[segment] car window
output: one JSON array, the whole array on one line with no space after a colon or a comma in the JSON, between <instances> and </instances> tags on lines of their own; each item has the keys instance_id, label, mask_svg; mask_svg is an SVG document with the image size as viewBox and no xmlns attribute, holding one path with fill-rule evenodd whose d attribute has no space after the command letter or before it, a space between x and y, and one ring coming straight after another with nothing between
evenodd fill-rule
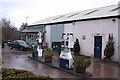
<instances>
[{"instance_id":1,"label":"car window","mask_svg":"<svg viewBox=\"0 0 120 80\"><path fill-rule=\"evenodd\" d=\"M17 42L21 45L26 45L26 42L25 42L21 40L20 40Z\"/></svg>"},{"instance_id":2,"label":"car window","mask_svg":"<svg viewBox=\"0 0 120 80\"><path fill-rule=\"evenodd\" d=\"M18 44L18 42L17 41L13 41L10 43L14 44Z\"/></svg>"},{"instance_id":3,"label":"car window","mask_svg":"<svg viewBox=\"0 0 120 80\"><path fill-rule=\"evenodd\" d=\"M16 41L12 41L11 43L16 43Z\"/></svg>"}]
</instances>

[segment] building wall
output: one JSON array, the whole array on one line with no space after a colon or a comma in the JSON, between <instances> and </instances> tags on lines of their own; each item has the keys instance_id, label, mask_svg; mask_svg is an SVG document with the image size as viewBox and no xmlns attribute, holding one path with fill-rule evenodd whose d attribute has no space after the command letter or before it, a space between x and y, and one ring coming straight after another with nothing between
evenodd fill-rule
<instances>
[{"instance_id":1,"label":"building wall","mask_svg":"<svg viewBox=\"0 0 120 80\"><path fill-rule=\"evenodd\" d=\"M21 34L21 39L25 41L29 44L31 45L33 42L36 46L37 44L38 32L40 31L44 31L45 30L45 26L44 25L40 25L38 26L26 27L25 29L21 31L22 35Z\"/></svg>"},{"instance_id":2,"label":"building wall","mask_svg":"<svg viewBox=\"0 0 120 80\"><path fill-rule=\"evenodd\" d=\"M47 25L46 27L46 31L47 31L45 36L45 40L48 44L49 47L53 47L51 46L52 42L61 42L62 36L63 31L64 33L64 25L62 24L57 24L55 25Z\"/></svg>"},{"instance_id":3,"label":"building wall","mask_svg":"<svg viewBox=\"0 0 120 80\"><path fill-rule=\"evenodd\" d=\"M23 39L21 39L27 42L25 43L29 43L27 44L32 45L33 42L36 46L37 42L37 40L36 40L38 36L36 35L39 33L25 33L27 34L23 35Z\"/></svg>"},{"instance_id":4,"label":"building wall","mask_svg":"<svg viewBox=\"0 0 120 80\"><path fill-rule=\"evenodd\" d=\"M45 41L46 42L48 43L48 47L51 47L50 36L50 25L47 25L46 28Z\"/></svg>"},{"instance_id":5,"label":"building wall","mask_svg":"<svg viewBox=\"0 0 120 80\"><path fill-rule=\"evenodd\" d=\"M113 35L115 42L115 53L113 57L114 62L115 61L118 61L118 24L117 26L118 22L118 19L116 19L114 23L114 21L111 20L113 19L102 19L100 20L81 21L73 23L65 24L64 25L64 32L73 32L74 36L74 37L79 39L79 41L81 48L81 54L90 56L94 56L94 36L102 36L102 59L104 56L104 49L106 45L108 39L108 35L112 33L113 33ZM83 38L82 40L83 36L87 38L84 41Z\"/></svg>"},{"instance_id":6,"label":"building wall","mask_svg":"<svg viewBox=\"0 0 120 80\"><path fill-rule=\"evenodd\" d=\"M119 64L120 62L120 19L117 21L119 21L118 24L118 54Z\"/></svg>"},{"instance_id":7,"label":"building wall","mask_svg":"<svg viewBox=\"0 0 120 80\"><path fill-rule=\"evenodd\" d=\"M64 25L62 24L54 24L56 25L51 25L50 30L50 40L51 44L53 42L61 42L62 36L63 31L64 33Z\"/></svg>"}]
</instances>

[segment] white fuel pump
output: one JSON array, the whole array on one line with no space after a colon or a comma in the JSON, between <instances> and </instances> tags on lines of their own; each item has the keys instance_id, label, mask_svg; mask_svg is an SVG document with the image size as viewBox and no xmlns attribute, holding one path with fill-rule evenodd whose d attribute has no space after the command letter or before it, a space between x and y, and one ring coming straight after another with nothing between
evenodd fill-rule
<instances>
[{"instance_id":1,"label":"white fuel pump","mask_svg":"<svg viewBox=\"0 0 120 80\"><path fill-rule=\"evenodd\" d=\"M38 57L42 57L42 54L43 50L41 49L42 37L42 33L40 31L38 34L38 43L39 43L37 47Z\"/></svg>"},{"instance_id":2,"label":"white fuel pump","mask_svg":"<svg viewBox=\"0 0 120 80\"><path fill-rule=\"evenodd\" d=\"M59 59L60 57L60 62L59 63L60 67L68 68L69 69L73 68L73 61L74 63L72 55L73 53L74 37L72 33L66 33L68 34L63 33L62 35L62 39L61 46L62 48L61 51L60 55Z\"/></svg>"}]
</instances>

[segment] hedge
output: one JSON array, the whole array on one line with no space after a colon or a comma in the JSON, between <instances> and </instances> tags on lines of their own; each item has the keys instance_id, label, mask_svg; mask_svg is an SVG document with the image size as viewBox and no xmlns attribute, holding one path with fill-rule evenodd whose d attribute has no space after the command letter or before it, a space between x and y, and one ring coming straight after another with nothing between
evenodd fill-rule
<instances>
[{"instance_id":1,"label":"hedge","mask_svg":"<svg viewBox=\"0 0 120 80\"><path fill-rule=\"evenodd\" d=\"M17 80L15 79L20 80L51 80L53 79L48 76L38 76L34 74L31 72L23 70L17 69L11 68L13 69L6 68L2 68L2 80Z\"/></svg>"}]
</instances>

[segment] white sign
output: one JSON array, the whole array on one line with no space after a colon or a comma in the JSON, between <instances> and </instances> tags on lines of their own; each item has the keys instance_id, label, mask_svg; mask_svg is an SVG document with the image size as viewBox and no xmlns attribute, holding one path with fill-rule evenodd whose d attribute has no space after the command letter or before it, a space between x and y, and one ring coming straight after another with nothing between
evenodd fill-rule
<instances>
[{"instance_id":1,"label":"white sign","mask_svg":"<svg viewBox=\"0 0 120 80\"><path fill-rule=\"evenodd\" d=\"M42 57L42 53L43 51L40 47L39 49L39 45L37 48L38 54L38 56Z\"/></svg>"}]
</instances>

